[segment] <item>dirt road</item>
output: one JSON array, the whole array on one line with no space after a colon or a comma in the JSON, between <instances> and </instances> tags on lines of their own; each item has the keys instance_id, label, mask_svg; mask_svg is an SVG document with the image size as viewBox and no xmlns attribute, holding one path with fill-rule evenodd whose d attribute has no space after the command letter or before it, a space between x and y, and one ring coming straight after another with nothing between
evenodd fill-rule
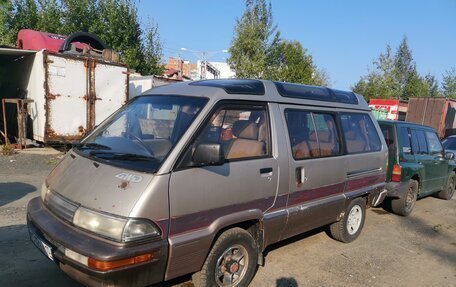
<instances>
[{"instance_id":1,"label":"dirt road","mask_svg":"<svg viewBox=\"0 0 456 287\"><path fill-rule=\"evenodd\" d=\"M344 244L333 240L326 235L324 228L296 237L268 248L265 266L259 268L251 286L275 286L279 287L312 286L442 286L456 287L456 197L447 202L430 196L418 201L411 216L405 218L390 214L379 208L369 209L363 232L357 240L349 244ZM0 286L81 286L68 277L38 251L29 240L25 218L26 204L32 198L38 196L42 180L57 162L58 155L42 155L21 154L8 157L0 157L0 259ZM192 286L187 276L166 284L166 286Z\"/></svg>"}]
</instances>

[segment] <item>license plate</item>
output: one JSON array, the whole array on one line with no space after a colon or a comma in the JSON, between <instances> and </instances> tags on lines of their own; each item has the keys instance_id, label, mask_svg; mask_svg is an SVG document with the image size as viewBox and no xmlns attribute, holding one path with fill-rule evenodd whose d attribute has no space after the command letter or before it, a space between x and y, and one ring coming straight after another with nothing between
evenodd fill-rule
<instances>
[{"instance_id":1,"label":"license plate","mask_svg":"<svg viewBox=\"0 0 456 287\"><path fill-rule=\"evenodd\" d=\"M53 248L48 244L38 235L36 233L32 228L29 228L29 231L30 237L35 246L45 255L52 261L54 261L53 252Z\"/></svg>"}]
</instances>

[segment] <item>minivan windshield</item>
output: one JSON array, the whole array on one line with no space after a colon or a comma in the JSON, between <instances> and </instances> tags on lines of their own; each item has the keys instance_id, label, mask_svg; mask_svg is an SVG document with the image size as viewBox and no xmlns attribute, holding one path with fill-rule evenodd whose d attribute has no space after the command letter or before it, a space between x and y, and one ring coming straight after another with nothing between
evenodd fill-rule
<instances>
[{"instance_id":1,"label":"minivan windshield","mask_svg":"<svg viewBox=\"0 0 456 287\"><path fill-rule=\"evenodd\" d=\"M205 98L155 95L151 96L140 96L119 110L80 143L74 145L74 149L81 155L114 165L130 169L148 172L156 172L163 161L207 102Z\"/></svg>"}]
</instances>

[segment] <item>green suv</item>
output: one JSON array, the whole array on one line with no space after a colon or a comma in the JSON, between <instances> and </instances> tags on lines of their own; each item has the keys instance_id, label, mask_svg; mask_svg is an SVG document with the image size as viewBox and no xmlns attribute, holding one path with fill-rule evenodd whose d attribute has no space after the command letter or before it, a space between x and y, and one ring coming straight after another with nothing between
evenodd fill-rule
<instances>
[{"instance_id":1,"label":"green suv","mask_svg":"<svg viewBox=\"0 0 456 287\"><path fill-rule=\"evenodd\" d=\"M448 200L452 198L455 188L456 172L456 164L454 160L454 154L450 152L445 152L441 143L434 129L429 127L405 122L393 121L378 121L389 149L389 155L387 171L387 198L386 203L395 214L406 216L410 214L414 206L417 199L434 193L440 198Z\"/></svg>"}]
</instances>

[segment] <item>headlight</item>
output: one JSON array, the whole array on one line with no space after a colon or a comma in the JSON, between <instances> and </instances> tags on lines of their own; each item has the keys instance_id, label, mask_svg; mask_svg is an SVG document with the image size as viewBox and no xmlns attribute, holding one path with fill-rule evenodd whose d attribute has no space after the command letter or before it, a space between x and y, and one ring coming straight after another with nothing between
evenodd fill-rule
<instances>
[{"instance_id":1,"label":"headlight","mask_svg":"<svg viewBox=\"0 0 456 287\"><path fill-rule=\"evenodd\" d=\"M44 202L47 195L50 191L46 182L46 180L42 183L40 195L43 202Z\"/></svg>"},{"instance_id":2,"label":"headlight","mask_svg":"<svg viewBox=\"0 0 456 287\"><path fill-rule=\"evenodd\" d=\"M142 239L148 237L160 236L160 229L151 222L143 219L132 219L113 216L101 213L81 207L79 207L76 211L73 218L73 224L81 228L120 242L127 242Z\"/></svg>"}]
</instances>

